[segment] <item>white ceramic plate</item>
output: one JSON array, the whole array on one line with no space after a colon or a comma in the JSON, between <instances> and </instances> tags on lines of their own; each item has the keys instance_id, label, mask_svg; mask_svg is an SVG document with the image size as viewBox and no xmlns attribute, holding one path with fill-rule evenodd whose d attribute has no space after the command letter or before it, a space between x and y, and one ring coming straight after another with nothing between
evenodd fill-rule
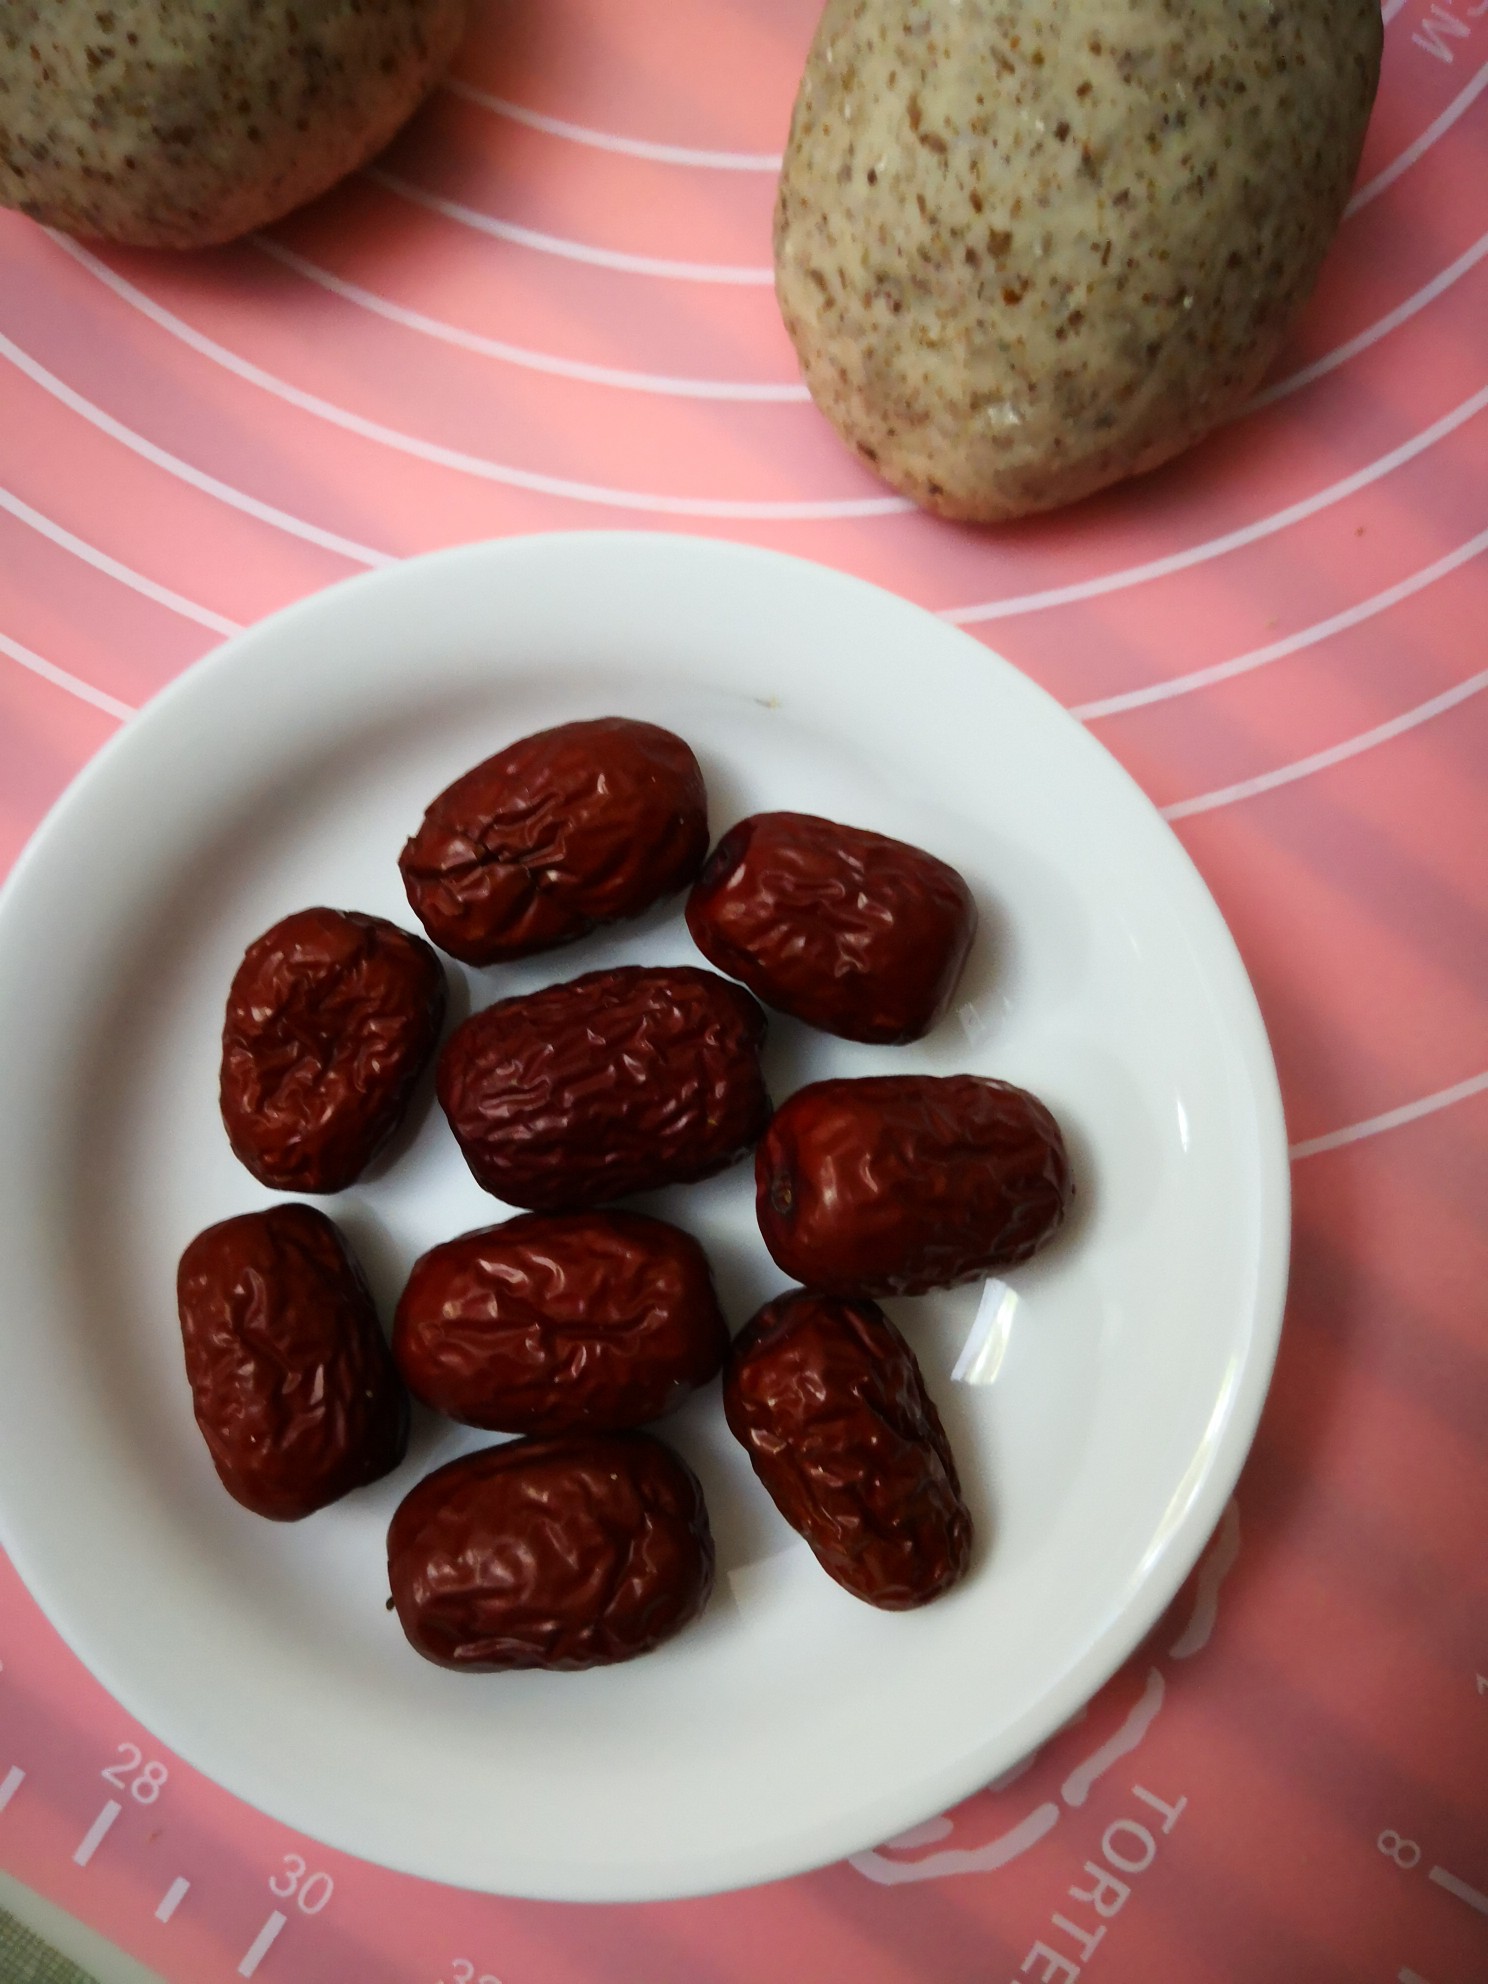
<instances>
[{"instance_id":1,"label":"white ceramic plate","mask_svg":"<svg viewBox=\"0 0 1488 1984\"><path fill-rule=\"evenodd\" d=\"M1275 1074L1251 989L1221 917L1176 840L1118 766L1045 695L967 636L878 589L783 556L682 537L595 534L518 539L423 558L316 596L231 642L150 705L88 769L25 852L0 905L0 1531L22 1574L68 1642L130 1710L189 1761L259 1807L346 1851L445 1882L555 1899L670 1897L781 1877L898 1833L989 1780L1060 1725L1124 1658L1169 1600L1218 1517L1251 1438L1274 1358L1288 1255L1288 1175ZM827 1072L977 1069L1033 1087L1065 1123L1079 1174L1079 1214L1060 1244L1016 1276L1009 1328L962 1357L979 1306L975 1289L894 1305L947 1422L979 1529L974 1567L958 1589L920 1613L883 1615L840 1592L773 1510L725 1429L715 1387L664 1427L702 1474L719 1544L719 1587L705 1620L645 1660L578 1675L455 1676L418 1660L385 1610L384 1528L399 1497L432 1465L485 1439L425 1416L396 1475L297 1526L260 1522L221 1492L191 1417L172 1298L177 1254L201 1226L271 1199L230 1156L215 1105L224 991L245 944L280 914L319 901L411 921L394 863L426 802L454 775L508 740L555 721L604 712L657 719L691 740L707 772L715 831L761 806L815 810L919 842L962 868L981 899L983 928L950 1019L918 1047L874 1050L774 1024L767 1066L776 1096ZM333 1201L388 1309L419 1250L501 1214L474 1185L426 1092L413 1125L361 1185ZM734 1326L782 1285L755 1231L747 1165L647 1202L695 1229L712 1252ZM451 976L476 1004L605 963L693 959L678 904L607 936L505 971Z\"/></svg>"}]
</instances>

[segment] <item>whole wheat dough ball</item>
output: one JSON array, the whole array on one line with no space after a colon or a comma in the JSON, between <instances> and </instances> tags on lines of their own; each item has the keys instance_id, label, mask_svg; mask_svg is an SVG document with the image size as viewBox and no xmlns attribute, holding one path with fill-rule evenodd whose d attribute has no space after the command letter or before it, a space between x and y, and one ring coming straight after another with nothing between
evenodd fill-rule
<instances>
[{"instance_id":1,"label":"whole wheat dough ball","mask_svg":"<svg viewBox=\"0 0 1488 1984\"><path fill-rule=\"evenodd\" d=\"M1315 279L1351 187L1377 83L1383 35L1378 0L827 0L796 103L776 210L776 288L812 396L846 440L895 487L947 517L992 521L1065 504L1177 455L1234 410L1256 386Z\"/></svg>"},{"instance_id":2,"label":"whole wheat dough ball","mask_svg":"<svg viewBox=\"0 0 1488 1984\"><path fill-rule=\"evenodd\" d=\"M326 190L384 146L436 82L462 37L468 0L0 0L0 201L64 231L137 245L191 247L221 242L263 225Z\"/></svg>"}]
</instances>

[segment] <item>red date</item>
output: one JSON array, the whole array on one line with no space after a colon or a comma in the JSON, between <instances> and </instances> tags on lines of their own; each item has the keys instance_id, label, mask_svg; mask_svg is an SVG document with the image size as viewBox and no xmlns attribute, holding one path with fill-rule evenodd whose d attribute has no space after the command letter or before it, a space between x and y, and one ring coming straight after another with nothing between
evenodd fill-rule
<instances>
[{"instance_id":1,"label":"red date","mask_svg":"<svg viewBox=\"0 0 1488 1984\"><path fill-rule=\"evenodd\" d=\"M1060 1227L1074 1188L1060 1127L1037 1097L1003 1082L971 1075L940 1077L910 1075L822 1081L797 1091L776 1113L756 1153L757 1214L766 1246L783 1271L807 1285L838 1294L899 1295L953 1285L1026 1262Z\"/></svg>"},{"instance_id":2,"label":"red date","mask_svg":"<svg viewBox=\"0 0 1488 1984\"><path fill-rule=\"evenodd\" d=\"M564 1215L525 1215L435 1247L416 1262L398 1307L393 1340L395 1360L413 1395L455 1419L493 1431L536 1434L630 1428L659 1419L718 1374L730 1341L704 1251L690 1235L661 1220L630 1213L577 1213Z\"/></svg>"},{"instance_id":3,"label":"red date","mask_svg":"<svg viewBox=\"0 0 1488 1984\"><path fill-rule=\"evenodd\" d=\"M918 1039L938 1023L950 1001L976 930L977 914L968 886L956 870L913 845L804 813L774 812L753 815L731 829L714 850L688 900L686 918L697 947L719 969L744 982L763 1002L827 1032L862 1042L893 1044Z\"/></svg>"},{"instance_id":4,"label":"red date","mask_svg":"<svg viewBox=\"0 0 1488 1984\"><path fill-rule=\"evenodd\" d=\"M178 1268L177 1295L186 1366L198 1424L224 1487L242 1505L271 1520L297 1520L392 1470L404 1456L410 1412L359 1267L337 1227L313 1206L288 1204L230 1219L204 1230L186 1248Z\"/></svg>"},{"instance_id":5,"label":"red date","mask_svg":"<svg viewBox=\"0 0 1488 1984\"><path fill-rule=\"evenodd\" d=\"M233 1152L262 1183L279 1190L332 1194L353 1183L394 1130L438 1039L447 997L443 971L430 945L380 918L321 907L299 911L276 924L248 947L228 995L220 1074L220 1107Z\"/></svg>"},{"instance_id":6,"label":"red date","mask_svg":"<svg viewBox=\"0 0 1488 1984\"><path fill-rule=\"evenodd\" d=\"M542 1211L584 1208L657 1187L704 1178L734 1162L758 1140L770 1113L758 1056L765 1032L764 1014L747 991L712 973L689 967L658 969L628 967L593 973L491 1006L465 1021L445 1045L438 1071L438 1096L477 1182L506 1202Z\"/></svg>"},{"instance_id":7,"label":"red date","mask_svg":"<svg viewBox=\"0 0 1488 1984\"><path fill-rule=\"evenodd\" d=\"M389 1582L400 1623L413 1648L436 1664L469 1672L522 1668L579 1669L622 1661L652 1650L696 1618L706 1606L714 1578L714 1547L700 1485L689 1467L666 1446L644 1433L571 1434L510 1442L454 1461L429 1476L408 1494L393 1518L388 1537Z\"/></svg>"},{"instance_id":8,"label":"red date","mask_svg":"<svg viewBox=\"0 0 1488 1984\"><path fill-rule=\"evenodd\" d=\"M476 966L527 956L574 940L602 924L635 916L693 881L707 849L706 791L696 758L680 737L648 723L613 717L562 725L524 738L465 774L437 797L399 859L409 902L432 939L452 956Z\"/></svg>"},{"instance_id":9,"label":"red date","mask_svg":"<svg viewBox=\"0 0 1488 1984\"><path fill-rule=\"evenodd\" d=\"M827 1573L852 1594L883 1609L902 1610L926 1604L959 1580L969 1560L973 1532L949 1444L911 1348L876 1304L795 1292L763 1308L734 1343L723 1387L727 1421L779 1511L805 1539Z\"/></svg>"}]
</instances>

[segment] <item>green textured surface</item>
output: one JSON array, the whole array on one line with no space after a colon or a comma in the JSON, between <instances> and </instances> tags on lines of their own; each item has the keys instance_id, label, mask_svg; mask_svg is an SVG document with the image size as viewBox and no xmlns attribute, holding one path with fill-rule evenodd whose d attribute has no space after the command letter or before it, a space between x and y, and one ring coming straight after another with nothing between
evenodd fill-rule
<instances>
[{"instance_id":1,"label":"green textured surface","mask_svg":"<svg viewBox=\"0 0 1488 1984\"><path fill-rule=\"evenodd\" d=\"M8 1914L0 1909L0 1984L93 1984L91 1977L66 1958L60 1955Z\"/></svg>"}]
</instances>

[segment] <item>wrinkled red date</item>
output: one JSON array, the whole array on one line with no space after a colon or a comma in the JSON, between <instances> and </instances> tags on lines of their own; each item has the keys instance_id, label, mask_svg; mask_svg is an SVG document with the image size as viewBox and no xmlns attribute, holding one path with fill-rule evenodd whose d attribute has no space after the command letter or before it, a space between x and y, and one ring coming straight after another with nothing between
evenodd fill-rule
<instances>
[{"instance_id":1,"label":"wrinkled red date","mask_svg":"<svg viewBox=\"0 0 1488 1984\"><path fill-rule=\"evenodd\" d=\"M410 1411L361 1272L337 1227L313 1206L289 1204L233 1218L204 1230L187 1247L178 1266L177 1293L186 1367L198 1423L221 1481L235 1500L262 1516L287 1521L303 1517L393 1469L404 1455Z\"/></svg>"},{"instance_id":2,"label":"wrinkled red date","mask_svg":"<svg viewBox=\"0 0 1488 1984\"><path fill-rule=\"evenodd\" d=\"M414 1649L436 1664L470 1672L520 1668L579 1669L626 1660L653 1649L700 1615L713 1588L714 1548L700 1485L689 1467L668 1448L645 1433L570 1434L511 1442L453 1461L416 1486L396 1511L388 1536L389 1580L399 1620Z\"/></svg>"},{"instance_id":3,"label":"wrinkled red date","mask_svg":"<svg viewBox=\"0 0 1488 1984\"><path fill-rule=\"evenodd\" d=\"M454 957L474 966L518 958L578 939L598 925L632 917L688 884L697 874L707 849L706 792L691 748L671 732L650 724L615 717L566 724L524 738L465 774L437 797L399 859L408 899L431 938Z\"/></svg>"},{"instance_id":4,"label":"wrinkled red date","mask_svg":"<svg viewBox=\"0 0 1488 1984\"><path fill-rule=\"evenodd\" d=\"M946 1011L976 930L977 914L969 889L957 871L916 846L800 812L771 812L748 817L723 836L690 894L685 915L694 940L711 963L744 983L767 1004L830 1033L863 1042L893 1044L920 1038Z\"/></svg>"},{"instance_id":5,"label":"wrinkled red date","mask_svg":"<svg viewBox=\"0 0 1488 1984\"><path fill-rule=\"evenodd\" d=\"M470 1017L445 1044L438 1070L438 1096L477 1182L506 1202L542 1211L584 1208L660 1186L702 1179L728 1166L756 1142L770 1116L758 1055L765 1033L764 1015L748 991L712 973L689 967L658 969L627 967L590 974L494 1005Z\"/></svg>"},{"instance_id":6,"label":"wrinkled red date","mask_svg":"<svg viewBox=\"0 0 1488 1984\"><path fill-rule=\"evenodd\" d=\"M839 1294L896 1295L947 1287L1017 1265L1047 1243L1061 1223L1074 1189L1063 1138L1052 1115L1036 1097L1011 1085L984 1077L908 1075L822 1081L797 1091L776 1113L756 1154L757 1214L767 1248L786 1273L809 1286Z\"/></svg>"},{"instance_id":7,"label":"wrinkled red date","mask_svg":"<svg viewBox=\"0 0 1488 1984\"><path fill-rule=\"evenodd\" d=\"M562 1215L527 1214L435 1247L417 1260L398 1306L393 1341L395 1361L414 1395L457 1420L493 1431L547 1434L579 1429L612 1430L640 1426L663 1416L719 1373L729 1342L707 1258L694 1238L666 1222L639 1214L586 1212Z\"/></svg>"},{"instance_id":8,"label":"wrinkled red date","mask_svg":"<svg viewBox=\"0 0 1488 1984\"><path fill-rule=\"evenodd\" d=\"M320 907L300 911L275 924L249 947L233 980L227 1003L220 1074L220 1107L233 1152L261 1182L280 1190L331 1194L353 1183L395 1128L438 1039L446 997L443 969L429 945L381 918Z\"/></svg>"},{"instance_id":9,"label":"wrinkled red date","mask_svg":"<svg viewBox=\"0 0 1488 1984\"><path fill-rule=\"evenodd\" d=\"M969 1560L973 1532L949 1444L911 1348L876 1304L795 1292L763 1308L734 1343L723 1385L726 1419L782 1516L804 1537L824 1569L850 1593L883 1609L904 1610L927 1603L959 1580Z\"/></svg>"}]
</instances>

